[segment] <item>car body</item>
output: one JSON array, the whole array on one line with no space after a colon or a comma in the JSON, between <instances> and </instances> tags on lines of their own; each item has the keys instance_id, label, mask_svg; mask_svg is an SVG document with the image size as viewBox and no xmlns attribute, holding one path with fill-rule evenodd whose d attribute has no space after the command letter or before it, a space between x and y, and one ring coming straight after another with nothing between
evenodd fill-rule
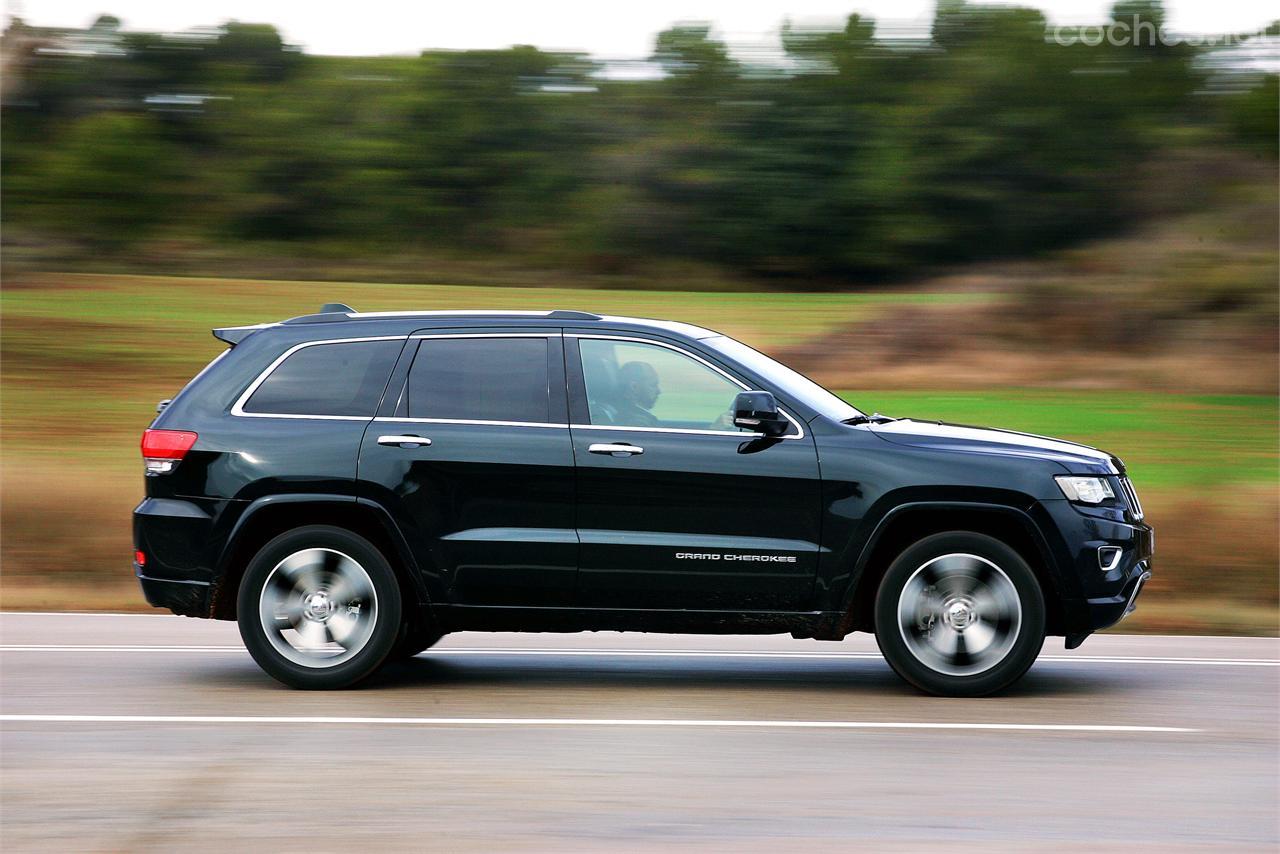
<instances>
[{"instance_id":1,"label":"car body","mask_svg":"<svg viewBox=\"0 0 1280 854\"><path fill-rule=\"evenodd\" d=\"M300 687L339 687L365 677L387 658L419 651L445 633L464 630L774 633L837 641L852 631L874 631L894 668L925 691L978 695L1002 689L1030 666L1046 634L1065 636L1069 649L1128 614L1150 573L1154 539L1120 459L1083 445L1012 432L865 415L807 379L739 342L689 324L573 312L359 312L333 304L320 313L258 326L214 330L230 346L163 408L144 437L146 497L134 512L135 569L148 602L194 618L238 619L251 651L271 674ZM342 649L338 619L371 631L378 647L332 666L292 634L299 626L329 649ZM1008 641L1018 661L969 666L975 637L994 655ZM360 577L361 597L341 580L344 566ZM900 567L905 554L924 563Z\"/></svg>"}]
</instances>

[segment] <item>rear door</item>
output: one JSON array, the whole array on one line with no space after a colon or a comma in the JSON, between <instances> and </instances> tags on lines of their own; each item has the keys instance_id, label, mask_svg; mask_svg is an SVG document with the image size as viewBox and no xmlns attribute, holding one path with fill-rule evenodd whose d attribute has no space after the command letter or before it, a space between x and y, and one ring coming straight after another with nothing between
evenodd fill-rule
<instances>
[{"instance_id":1,"label":"rear door","mask_svg":"<svg viewBox=\"0 0 1280 854\"><path fill-rule=\"evenodd\" d=\"M578 471L579 604L589 607L751 611L796 611L810 608L819 550L820 482L815 444L797 418L785 438L768 439L733 428L729 410L737 393L748 386L742 379L676 343L603 334L566 334L574 447Z\"/></svg>"},{"instance_id":2,"label":"rear door","mask_svg":"<svg viewBox=\"0 0 1280 854\"><path fill-rule=\"evenodd\" d=\"M253 500L272 493L315 493L355 497L358 452L365 429L374 416L391 373L405 343L405 335L307 341L297 343L278 356L233 403L229 417L220 420L216 429L202 436L209 450L190 454L166 485L182 494ZM160 418L173 417L172 406Z\"/></svg>"},{"instance_id":3,"label":"rear door","mask_svg":"<svg viewBox=\"0 0 1280 854\"><path fill-rule=\"evenodd\" d=\"M372 498L389 508L408 538L423 571L434 574L449 603L467 605L568 605L573 600L578 543L574 527L574 458L568 430L561 333L556 329L425 330L413 335L379 413L364 435L360 458L360 479Z\"/></svg>"}]
</instances>

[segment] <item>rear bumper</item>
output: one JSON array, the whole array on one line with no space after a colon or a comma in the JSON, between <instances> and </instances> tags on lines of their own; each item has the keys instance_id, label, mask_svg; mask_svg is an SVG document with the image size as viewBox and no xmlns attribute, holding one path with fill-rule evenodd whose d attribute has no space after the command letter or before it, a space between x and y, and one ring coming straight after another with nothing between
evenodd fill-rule
<instances>
[{"instance_id":1,"label":"rear bumper","mask_svg":"<svg viewBox=\"0 0 1280 854\"><path fill-rule=\"evenodd\" d=\"M134 571L147 602L185 616L206 617L210 616L213 564L217 549L214 520L216 508L203 501L147 498L133 512L134 547L145 555L145 565L134 563Z\"/></svg>"},{"instance_id":2,"label":"rear bumper","mask_svg":"<svg viewBox=\"0 0 1280 854\"><path fill-rule=\"evenodd\" d=\"M210 596L211 586L208 582L182 581L150 577L143 574L140 567L134 563L135 573L140 583L146 601L152 606L166 608L178 615L206 618L210 615Z\"/></svg>"}]
</instances>

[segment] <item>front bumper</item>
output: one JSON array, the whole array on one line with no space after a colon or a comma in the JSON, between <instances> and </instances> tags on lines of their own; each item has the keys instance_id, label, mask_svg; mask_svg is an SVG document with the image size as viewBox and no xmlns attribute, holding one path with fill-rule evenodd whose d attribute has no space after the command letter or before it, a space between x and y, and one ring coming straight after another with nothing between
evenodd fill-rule
<instances>
[{"instance_id":1,"label":"front bumper","mask_svg":"<svg viewBox=\"0 0 1280 854\"><path fill-rule=\"evenodd\" d=\"M1126 580L1118 595L1087 599L1087 606L1093 630L1107 628L1121 621L1136 609L1136 600L1151 577L1151 559L1147 558L1136 562L1128 572Z\"/></svg>"},{"instance_id":2,"label":"front bumper","mask_svg":"<svg viewBox=\"0 0 1280 854\"><path fill-rule=\"evenodd\" d=\"M1068 649L1077 647L1092 633L1114 625L1134 611L1138 597L1151 577L1153 570L1154 533L1145 522L1127 517L1123 521L1081 513L1067 502L1054 500L1043 502L1066 547L1064 568L1074 577L1067 579L1076 590L1063 598L1064 632ZM1114 566L1106 566L1100 558L1100 550L1120 550Z\"/></svg>"}]
</instances>

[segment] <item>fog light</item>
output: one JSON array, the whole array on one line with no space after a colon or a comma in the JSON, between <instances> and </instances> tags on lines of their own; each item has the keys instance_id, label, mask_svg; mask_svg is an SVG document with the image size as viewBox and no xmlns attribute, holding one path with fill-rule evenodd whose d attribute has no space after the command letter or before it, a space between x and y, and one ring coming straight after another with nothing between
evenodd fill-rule
<instances>
[{"instance_id":1,"label":"fog light","mask_svg":"<svg viewBox=\"0 0 1280 854\"><path fill-rule=\"evenodd\" d=\"M1098 562L1101 569L1105 572L1109 572L1117 568L1121 560L1123 553L1123 549L1119 547L1109 546L1105 546L1098 549Z\"/></svg>"}]
</instances>

